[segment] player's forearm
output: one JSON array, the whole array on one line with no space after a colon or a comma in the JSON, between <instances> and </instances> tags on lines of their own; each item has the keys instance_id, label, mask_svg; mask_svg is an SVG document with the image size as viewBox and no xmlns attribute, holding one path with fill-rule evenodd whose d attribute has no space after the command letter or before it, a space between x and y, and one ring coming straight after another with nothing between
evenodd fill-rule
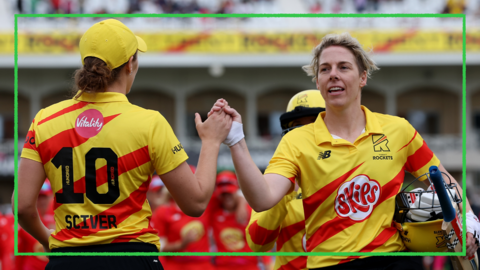
<instances>
[{"instance_id":1,"label":"player's forearm","mask_svg":"<svg viewBox=\"0 0 480 270\"><path fill-rule=\"evenodd\" d=\"M27 232L40 242L43 246L48 246L48 239L50 235L50 232L46 226L41 222L36 206L23 206L19 200L18 213L18 221L20 226Z\"/></svg>"},{"instance_id":2,"label":"player's forearm","mask_svg":"<svg viewBox=\"0 0 480 270\"><path fill-rule=\"evenodd\" d=\"M459 194L456 195L460 197L458 198L463 198L462 203L460 205L460 211L463 212L463 204L465 204L466 210L467 213L471 211L473 211L467 197L464 197L463 194L463 190L462 188L455 179L451 178L453 179L452 182L456 182Z\"/></svg>"},{"instance_id":3,"label":"player's forearm","mask_svg":"<svg viewBox=\"0 0 480 270\"><path fill-rule=\"evenodd\" d=\"M202 209L202 213L206 208L215 188L215 182L217 170L217 162L220 145L216 143L207 141L206 142L202 142L202 146L200 151L199 160L197 165L197 169L195 175L198 181L199 189L199 193L196 202L200 205Z\"/></svg>"},{"instance_id":4,"label":"player's forearm","mask_svg":"<svg viewBox=\"0 0 480 270\"><path fill-rule=\"evenodd\" d=\"M443 164L440 164L439 167L440 171L441 171L448 175L450 180L452 184L456 184L457 190L458 188L458 192L457 194L458 198L463 198L463 203L462 201L460 212L461 210L462 212L463 206L462 204L464 203L466 204L466 210L467 212L472 211L471 205L466 197L464 199L463 194L463 190L461 186L455 178L444 168ZM448 181L447 178L443 177L446 182Z\"/></svg>"},{"instance_id":5,"label":"player's forearm","mask_svg":"<svg viewBox=\"0 0 480 270\"><path fill-rule=\"evenodd\" d=\"M248 150L245 139L242 139L241 141L231 147L230 148L235 169L238 178L239 184L246 199L249 204L255 211L260 212L268 209L274 206L276 202L271 194L269 187L264 177L264 176L253 161Z\"/></svg>"}]
</instances>

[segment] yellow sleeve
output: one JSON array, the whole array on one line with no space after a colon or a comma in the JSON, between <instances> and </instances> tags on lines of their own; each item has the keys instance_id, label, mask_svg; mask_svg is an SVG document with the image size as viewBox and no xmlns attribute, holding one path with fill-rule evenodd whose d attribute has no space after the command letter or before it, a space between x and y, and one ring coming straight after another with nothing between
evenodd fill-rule
<instances>
[{"instance_id":1,"label":"yellow sleeve","mask_svg":"<svg viewBox=\"0 0 480 270\"><path fill-rule=\"evenodd\" d=\"M175 135L171 127L164 117L159 113L157 111L151 124L149 138L149 151L151 160L158 175L162 175L175 169L182 163L188 159L188 157L182 145Z\"/></svg>"},{"instance_id":2,"label":"yellow sleeve","mask_svg":"<svg viewBox=\"0 0 480 270\"><path fill-rule=\"evenodd\" d=\"M430 149L419 133L406 121L406 126L405 130L407 134L406 137L411 139L404 147L407 152L407 160L405 164L405 169L413 175L413 176L418 177L425 173L429 172L429 167L434 165L439 167L440 161ZM425 177L420 180L425 180Z\"/></svg>"},{"instance_id":3,"label":"yellow sleeve","mask_svg":"<svg viewBox=\"0 0 480 270\"><path fill-rule=\"evenodd\" d=\"M27 134L24 144L21 155L22 158L26 158L29 159L42 163L42 161L39 153L37 148L39 144L39 140L37 140L37 128L38 122L41 118L41 117L43 110L42 108L37 114L32 122L32 123Z\"/></svg>"},{"instance_id":4,"label":"yellow sleeve","mask_svg":"<svg viewBox=\"0 0 480 270\"><path fill-rule=\"evenodd\" d=\"M264 174L278 174L283 176L289 179L295 184L295 179L299 171L299 167L297 163L297 149L294 149L288 139L293 137L287 135L283 137L276 150Z\"/></svg>"},{"instance_id":5,"label":"yellow sleeve","mask_svg":"<svg viewBox=\"0 0 480 270\"><path fill-rule=\"evenodd\" d=\"M253 251L260 252L268 251L272 249L278 237L283 223L288 213L286 205L296 194L295 190L287 195L275 206L268 210L258 213L253 210L248 226L246 228L246 236L248 245Z\"/></svg>"}]
</instances>

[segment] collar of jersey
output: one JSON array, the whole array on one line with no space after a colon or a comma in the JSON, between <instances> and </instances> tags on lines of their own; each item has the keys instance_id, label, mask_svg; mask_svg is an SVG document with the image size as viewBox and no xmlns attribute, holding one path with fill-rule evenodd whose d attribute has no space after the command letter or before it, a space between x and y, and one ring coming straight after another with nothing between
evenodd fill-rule
<instances>
[{"instance_id":1,"label":"collar of jersey","mask_svg":"<svg viewBox=\"0 0 480 270\"><path fill-rule=\"evenodd\" d=\"M128 102L127 96L121 93L109 92L85 93L85 92L76 100L80 101L89 102Z\"/></svg>"},{"instance_id":2,"label":"collar of jersey","mask_svg":"<svg viewBox=\"0 0 480 270\"><path fill-rule=\"evenodd\" d=\"M325 142L329 142L333 145L338 144L344 144L342 143L335 143L335 141L328 130L324 122L325 111L320 113L320 117L317 118L314 124L314 128L315 140L316 144L319 145ZM369 109L362 105L361 108L364 112L366 117L366 129L365 127L366 132L358 137L360 138L372 134L383 134L383 130L376 117Z\"/></svg>"}]
</instances>

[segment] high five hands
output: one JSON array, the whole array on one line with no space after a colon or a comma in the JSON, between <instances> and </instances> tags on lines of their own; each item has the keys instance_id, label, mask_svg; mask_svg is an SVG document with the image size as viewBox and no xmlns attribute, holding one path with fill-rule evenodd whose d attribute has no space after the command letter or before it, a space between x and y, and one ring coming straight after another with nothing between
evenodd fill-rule
<instances>
[{"instance_id":1,"label":"high five hands","mask_svg":"<svg viewBox=\"0 0 480 270\"><path fill-rule=\"evenodd\" d=\"M239 123L242 124L242 121L241 116L236 110L229 106L227 101L225 99L221 98L222 99L218 99L211 109L209 113L208 114L208 118L216 112L218 112L222 110L227 114L231 116L233 120L234 121Z\"/></svg>"},{"instance_id":2,"label":"high five hands","mask_svg":"<svg viewBox=\"0 0 480 270\"><path fill-rule=\"evenodd\" d=\"M230 112L230 114L221 109L219 109L214 112L209 112L208 119L203 122L199 114L195 112L195 122L197 131L202 142L206 142L208 141L216 144L220 144L224 141L228 134L231 128L232 124L232 117Z\"/></svg>"}]
</instances>

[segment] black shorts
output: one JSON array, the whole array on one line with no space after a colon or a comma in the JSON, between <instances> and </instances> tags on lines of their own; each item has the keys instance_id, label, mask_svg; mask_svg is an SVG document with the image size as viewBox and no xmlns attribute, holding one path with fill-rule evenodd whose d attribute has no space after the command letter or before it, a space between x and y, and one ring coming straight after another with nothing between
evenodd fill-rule
<instances>
[{"instance_id":1,"label":"black shorts","mask_svg":"<svg viewBox=\"0 0 480 270\"><path fill-rule=\"evenodd\" d=\"M422 259L424 257L404 256L376 256L374 257L369 257L362 259L356 259L350 262L346 263L323 268L317 268L315 269L330 270L356 270L360 269L377 270L423 270Z\"/></svg>"},{"instance_id":2,"label":"black shorts","mask_svg":"<svg viewBox=\"0 0 480 270\"><path fill-rule=\"evenodd\" d=\"M49 256L49 262L45 269L48 270L84 270L89 269L110 270L128 270L133 269L164 270L157 256ZM159 252L156 246L152 244L142 243L113 243L115 244L98 245L79 247L70 247L53 249L52 253L75 252L93 252L97 253L106 252Z\"/></svg>"}]
</instances>

